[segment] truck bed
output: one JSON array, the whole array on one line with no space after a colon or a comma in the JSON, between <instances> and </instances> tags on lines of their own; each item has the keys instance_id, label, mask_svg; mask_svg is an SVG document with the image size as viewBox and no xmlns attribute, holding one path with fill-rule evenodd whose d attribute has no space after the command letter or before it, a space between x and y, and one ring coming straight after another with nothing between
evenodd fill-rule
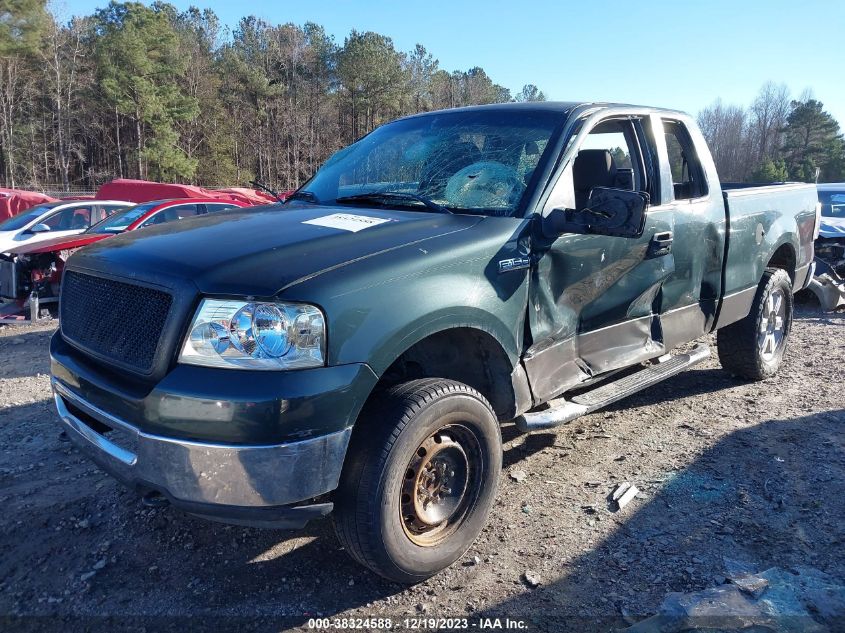
<instances>
[{"instance_id":1,"label":"truck bed","mask_svg":"<svg viewBox=\"0 0 845 633\"><path fill-rule=\"evenodd\" d=\"M740 183L722 183L722 187L728 228L726 249L724 294L729 295L756 287L771 256L779 248L788 244L793 259L791 268L796 272L807 267L812 260L813 235L818 198L815 184L781 183L764 185Z\"/></svg>"}]
</instances>

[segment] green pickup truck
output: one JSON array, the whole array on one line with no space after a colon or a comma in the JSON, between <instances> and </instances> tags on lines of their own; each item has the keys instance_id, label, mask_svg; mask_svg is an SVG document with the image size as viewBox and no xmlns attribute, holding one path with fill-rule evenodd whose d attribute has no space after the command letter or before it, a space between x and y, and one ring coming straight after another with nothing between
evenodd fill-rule
<instances>
[{"instance_id":1,"label":"green pickup truck","mask_svg":"<svg viewBox=\"0 0 845 633\"><path fill-rule=\"evenodd\" d=\"M331 512L340 541L355 559L390 580L418 583L459 559L479 534L494 502L502 466L501 423L514 423L525 432L555 427L672 376L709 356L709 347L684 345L716 330L721 365L738 377L757 381L777 372L789 336L794 293L810 280L819 210L815 185L750 186L721 184L706 144L692 119L681 112L625 105L590 103L528 103L474 107L421 114L388 123L335 155L283 205L233 210L123 235L78 251L66 264L60 301L61 327L51 341L52 385L62 425L70 439L104 469L142 493L146 502L172 505L194 515L244 525L293 528Z\"/></svg>"}]
</instances>

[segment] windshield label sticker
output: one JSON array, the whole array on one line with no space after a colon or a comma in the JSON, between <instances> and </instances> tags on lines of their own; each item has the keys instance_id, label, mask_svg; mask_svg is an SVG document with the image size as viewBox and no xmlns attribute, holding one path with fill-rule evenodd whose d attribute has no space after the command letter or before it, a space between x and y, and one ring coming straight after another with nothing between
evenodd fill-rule
<instances>
[{"instance_id":1,"label":"windshield label sticker","mask_svg":"<svg viewBox=\"0 0 845 633\"><path fill-rule=\"evenodd\" d=\"M377 225L393 221L388 218L380 218L350 214L339 213L317 218L302 222L305 224L320 226L355 232Z\"/></svg>"}]
</instances>

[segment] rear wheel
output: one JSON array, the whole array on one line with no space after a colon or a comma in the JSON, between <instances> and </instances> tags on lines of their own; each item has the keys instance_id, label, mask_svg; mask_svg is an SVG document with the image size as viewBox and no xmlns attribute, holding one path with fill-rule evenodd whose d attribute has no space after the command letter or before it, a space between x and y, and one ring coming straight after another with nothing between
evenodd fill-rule
<instances>
[{"instance_id":1,"label":"rear wheel","mask_svg":"<svg viewBox=\"0 0 845 633\"><path fill-rule=\"evenodd\" d=\"M495 498L502 461L501 437L498 422L487 400L473 389L461 383L440 379L422 379L401 384L376 397L362 413L349 448L347 460L335 498L334 524L340 541L356 560L386 578L403 583L420 582L449 566L463 555L480 533Z\"/></svg>"},{"instance_id":2,"label":"rear wheel","mask_svg":"<svg viewBox=\"0 0 845 633\"><path fill-rule=\"evenodd\" d=\"M791 327L793 312L793 297L790 276L783 269L767 269L756 292L750 313L744 319L717 331L717 345L720 362L725 369L738 376L751 380L762 380L776 373L782 361Z\"/></svg>"}]
</instances>

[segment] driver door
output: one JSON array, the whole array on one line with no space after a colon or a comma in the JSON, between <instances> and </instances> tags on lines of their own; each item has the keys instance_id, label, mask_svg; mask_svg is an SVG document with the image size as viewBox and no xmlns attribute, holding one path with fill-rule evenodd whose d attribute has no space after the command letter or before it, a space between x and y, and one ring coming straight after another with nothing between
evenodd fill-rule
<instances>
[{"instance_id":1,"label":"driver door","mask_svg":"<svg viewBox=\"0 0 845 633\"><path fill-rule=\"evenodd\" d=\"M543 210L545 216L555 208L584 209L592 187L607 187L647 192L652 203L647 211L644 231L640 237L616 237L588 234L566 233L555 239L541 238L534 246L537 264L531 270L529 319L531 345L523 359L536 401L545 401L596 375L664 354L659 321L661 285L674 271L674 259L671 250L673 213L664 213L660 205L658 161L649 117L616 116L594 122L580 142L574 159L561 173Z\"/></svg>"}]
</instances>

